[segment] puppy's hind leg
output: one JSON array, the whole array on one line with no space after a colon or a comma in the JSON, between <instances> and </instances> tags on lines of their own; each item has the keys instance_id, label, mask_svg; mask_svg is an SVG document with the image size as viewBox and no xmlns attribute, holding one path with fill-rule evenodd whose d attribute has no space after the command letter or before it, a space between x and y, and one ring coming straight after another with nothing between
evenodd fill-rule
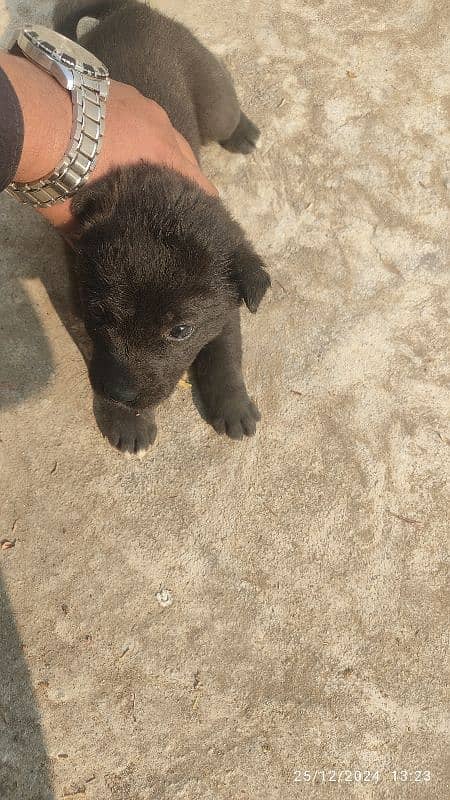
<instances>
[{"instance_id":1,"label":"puppy's hind leg","mask_svg":"<svg viewBox=\"0 0 450 800\"><path fill-rule=\"evenodd\" d=\"M238 153L249 154L255 150L260 135L260 131L254 123L241 111L239 123L231 136L227 139L220 141L221 146L233 153Z\"/></svg>"},{"instance_id":2,"label":"puppy's hind leg","mask_svg":"<svg viewBox=\"0 0 450 800\"><path fill-rule=\"evenodd\" d=\"M249 120L240 107L231 77L225 67L206 49L202 47L200 56L197 61L195 73L195 100L198 122L203 142L211 141L217 141L226 149L235 153L250 153L255 149L260 133L259 129Z\"/></svg>"}]
</instances>

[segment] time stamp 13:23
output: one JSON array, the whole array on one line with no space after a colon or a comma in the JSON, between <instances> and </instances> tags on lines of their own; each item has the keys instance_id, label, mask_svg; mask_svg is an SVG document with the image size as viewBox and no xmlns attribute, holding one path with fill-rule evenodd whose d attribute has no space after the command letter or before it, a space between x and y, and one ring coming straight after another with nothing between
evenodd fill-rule
<instances>
[{"instance_id":1,"label":"time stamp 13:23","mask_svg":"<svg viewBox=\"0 0 450 800\"><path fill-rule=\"evenodd\" d=\"M432 779L431 771L426 769L412 769L394 768L384 772L379 770L361 769L316 769L307 770L299 769L294 769L294 783L326 784L324 783L347 784L351 783L370 784L376 784L382 781L387 780L400 784L401 783L430 783Z\"/></svg>"}]
</instances>

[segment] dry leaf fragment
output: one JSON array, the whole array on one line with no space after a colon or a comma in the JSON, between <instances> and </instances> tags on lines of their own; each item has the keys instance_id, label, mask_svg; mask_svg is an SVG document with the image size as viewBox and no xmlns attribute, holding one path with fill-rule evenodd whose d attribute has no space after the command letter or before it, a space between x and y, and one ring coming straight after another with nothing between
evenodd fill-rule
<instances>
[{"instance_id":1,"label":"dry leaf fragment","mask_svg":"<svg viewBox=\"0 0 450 800\"><path fill-rule=\"evenodd\" d=\"M7 539L2 539L0 542L1 549L4 550L8 550L14 548L16 543L16 539L11 539L13 540Z\"/></svg>"},{"instance_id":2,"label":"dry leaf fragment","mask_svg":"<svg viewBox=\"0 0 450 800\"><path fill-rule=\"evenodd\" d=\"M183 389L187 389L192 387L192 384L188 381L183 378L181 378L178 383L178 386Z\"/></svg>"}]
</instances>

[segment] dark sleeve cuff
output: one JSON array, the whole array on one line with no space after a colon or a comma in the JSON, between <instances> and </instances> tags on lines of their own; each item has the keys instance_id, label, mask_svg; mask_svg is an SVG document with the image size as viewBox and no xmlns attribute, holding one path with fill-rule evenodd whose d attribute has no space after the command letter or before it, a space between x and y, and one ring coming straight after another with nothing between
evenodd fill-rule
<instances>
[{"instance_id":1,"label":"dark sleeve cuff","mask_svg":"<svg viewBox=\"0 0 450 800\"><path fill-rule=\"evenodd\" d=\"M22 113L17 96L4 71L0 67L0 191L4 190L13 179L17 171L22 151L24 136L24 125Z\"/></svg>"}]
</instances>

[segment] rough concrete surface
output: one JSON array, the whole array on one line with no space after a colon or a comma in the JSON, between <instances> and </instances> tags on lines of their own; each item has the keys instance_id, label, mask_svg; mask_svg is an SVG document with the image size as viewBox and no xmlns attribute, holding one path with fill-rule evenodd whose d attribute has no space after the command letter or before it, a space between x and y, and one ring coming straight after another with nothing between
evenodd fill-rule
<instances>
[{"instance_id":1,"label":"rough concrete surface","mask_svg":"<svg viewBox=\"0 0 450 800\"><path fill-rule=\"evenodd\" d=\"M218 438L199 416L188 389L179 389L159 412L159 440L144 461L124 460L104 442L96 428L85 364L56 307L63 310L66 281L61 243L43 222L5 196L1 198L0 392L1 538L15 540L15 547L0 550L3 585L0 703L0 800L273 800L280 798L445 798L446 548L449 461L448 324L450 9L444 0L258 0L237 2L161 0L159 7L188 24L226 62L234 75L243 105L263 130L262 147L251 157L233 156L212 145L203 165L270 265L274 288L257 316L244 315L247 382L264 415L256 437L241 444ZM380 783L295 783L294 770L379 769ZM52 3L2 2L1 25L4 38L20 19L47 20ZM431 770L431 783L395 784L391 769ZM173 603L160 605L159 589L170 591Z\"/></svg>"}]
</instances>

